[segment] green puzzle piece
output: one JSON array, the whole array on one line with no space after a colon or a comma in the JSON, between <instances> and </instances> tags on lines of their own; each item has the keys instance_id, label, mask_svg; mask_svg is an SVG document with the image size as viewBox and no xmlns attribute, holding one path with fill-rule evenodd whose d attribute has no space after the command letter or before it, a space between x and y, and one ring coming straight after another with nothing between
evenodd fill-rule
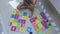
<instances>
[{"instance_id":1,"label":"green puzzle piece","mask_svg":"<svg viewBox=\"0 0 60 34\"><path fill-rule=\"evenodd\" d=\"M12 24L13 26L17 26L17 22L13 22Z\"/></svg>"},{"instance_id":2,"label":"green puzzle piece","mask_svg":"<svg viewBox=\"0 0 60 34\"><path fill-rule=\"evenodd\" d=\"M20 15L23 16L23 11L20 11Z\"/></svg>"},{"instance_id":3,"label":"green puzzle piece","mask_svg":"<svg viewBox=\"0 0 60 34\"><path fill-rule=\"evenodd\" d=\"M40 20L36 20L36 23L39 24L40 22Z\"/></svg>"},{"instance_id":4,"label":"green puzzle piece","mask_svg":"<svg viewBox=\"0 0 60 34\"><path fill-rule=\"evenodd\" d=\"M42 18L40 14L38 14L37 17L38 19Z\"/></svg>"},{"instance_id":5,"label":"green puzzle piece","mask_svg":"<svg viewBox=\"0 0 60 34\"><path fill-rule=\"evenodd\" d=\"M10 13L15 14L16 14L16 10L14 10Z\"/></svg>"},{"instance_id":6,"label":"green puzzle piece","mask_svg":"<svg viewBox=\"0 0 60 34\"><path fill-rule=\"evenodd\" d=\"M17 27L21 27L21 23L17 23Z\"/></svg>"},{"instance_id":7,"label":"green puzzle piece","mask_svg":"<svg viewBox=\"0 0 60 34\"><path fill-rule=\"evenodd\" d=\"M46 24L50 27L51 26L51 22L49 22Z\"/></svg>"},{"instance_id":8,"label":"green puzzle piece","mask_svg":"<svg viewBox=\"0 0 60 34\"><path fill-rule=\"evenodd\" d=\"M10 18L10 22L13 22L14 20L14 18Z\"/></svg>"},{"instance_id":9,"label":"green puzzle piece","mask_svg":"<svg viewBox=\"0 0 60 34\"><path fill-rule=\"evenodd\" d=\"M39 8L36 6L35 5L34 10L37 10Z\"/></svg>"},{"instance_id":10,"label":"green puzzle piece","mask_svg":"<svg viewBox=\"0 0 60 34\"><path fill-rule=\"evenodd\" d=\"M42 32L39 28L36 32L38 33L36 34L42 34Z\"/></svg>"},{"instance_id":11,"label":"green puzzle piece","mask_svg":"<svg viewBox=\"0 0 60 34\"><path fill-rule=\"evenodd\" d=\"M38 28L42 28L42 24L41 24L40 20L36 20L36 24L40 27Z\"/></svg>"}]
</instances>

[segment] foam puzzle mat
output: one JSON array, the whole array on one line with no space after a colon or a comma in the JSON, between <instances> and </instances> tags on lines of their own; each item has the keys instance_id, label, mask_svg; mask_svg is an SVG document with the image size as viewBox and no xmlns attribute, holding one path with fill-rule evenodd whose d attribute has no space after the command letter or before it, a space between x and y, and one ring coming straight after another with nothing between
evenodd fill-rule
<instances>
[{"instance_id":1,"label":"foam puzzle mat","mask_svg":"<svg viewBox=\"0 0 60 34\"><path fill-rule=\"evenodd\" d=\"M20 13L19 11L13 10L10 17L10 21L9 26L11 26L11 31L17 31L24 32L25 25L26 21L26 17L27 13L25 12Z\"/></svg>"},{"instance_id":2,"label":"foam puzzle mat","mask_svg":"<svg viewBox=\"0 0 60 34\"><path fill-rule=\"evenodd\" d=\"M11 27L10 30L13 31L20 32L24 32L25 30L25 26L27 17L27 12L23 12L15 10L14 9L11 13L9 25ZM43 31L47 31L45 32L48 34L48 31L50 31L52 24L51 25L52 20L49 20L48 17L47 18L44 12L40 12L42 13L38 14L34 17L30 18L30 21L32 25L37 33L38 34L42 34ZM29 32L30 32L30 34L34 33L32 31L32 27L27 27L27 30L25 31Z\"/></svg>"}]
</instances>

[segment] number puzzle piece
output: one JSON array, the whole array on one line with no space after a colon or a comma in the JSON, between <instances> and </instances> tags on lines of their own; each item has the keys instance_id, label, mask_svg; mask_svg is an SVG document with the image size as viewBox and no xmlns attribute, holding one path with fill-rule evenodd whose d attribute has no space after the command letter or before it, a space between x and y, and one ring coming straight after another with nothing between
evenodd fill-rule
<instances>
[{"instance_id":1,"label":"number puzzle piece","mask_svg":"<svg viewBox=\"0 0 60 34\"><path fill-rule=\"evenodd\" d=\"M11 29L11 31L16 31L16 26L12 26Z\"/></svg>"},{"instance_id":2,"label":"number puzzle piece","mask_svg":"<svg viewBox=\"0 0 60 34\"><path fill-rule=\"evenodd\" d=\"M12 24L12 22L11 22L7 25L11 26Z\"/></svg>"},{"instance_id":3,"label":"number puzzle piece","mask_svg":"<svg viewBox=\"0 0 60 34\"><path fill-rule=\"evenodd\" d=\"M22 19L19 19L18 22L21 23L22 23Z\"/></svg>"},{"instance_id":4,"label":"number puzzle piece","mask_svg":"<svg viewBox=\"0 0 60 34\"><path fill-rule=\"evenodd\" d=\"M37 19L36 22L38 25L40 22L40 20Z\"/></svg>"},{"instance_id":5,"label":"number puzzle piece","mask_svg":"<svg viewBox=\"0 0 60 34\"><path fill-rule=\"evenodd\" d=\"M35 31L36 30L40 28L36 25L37 26L34 26Z\"/></svg>"},{"instance_id":6,"label":"number puzzle piece","mask_svg":"<svg viewBox=\"0 0 60 34\"><path fill-rule=\"evenodd\" d=\"M16 15L20 16L18 15L20 15L20 11L16 10Z\"/></svg>"},{"instance_id":7,"label":"number puzzle piece","mask_svg":"<svg viewBox=\"0 0 60 34\"><path fill-rule=\"evenodd\" d=\"M21 24L21 27L24 28L25 28L25 24Z\"/></svg>"},{"instance_id":8,"label":"number puzzle piece","mask_svg":"<svg viewBox=\"0 0 60 34\"><path fill-rule=\"evenodd\" d=\"M46 30L46 34L49 34L49 32L50 31Z\"/></svg>"},{"instance_id":9,"label":"number puzzle piece","mask_svg":"<svg viewBox=\"0 0 60 34\"><path fill-rule=\"evenodd\" d=\"M37 17L38 19L42 18L40 14L38 14Z\"/></svg>"},{"instance_id":10,"label":"number puzzle piece","mask_svg":"<svg viewBox=\"0 0 60 34\"><path fill-rule=\"evenodd\" d=\"M25 12L24 11L23 16L27 16L27 12Z\"/></svg>"},{"instance_id":11,"label":"number puzzle piece","mask_svg":"<svg viewBox=\"0 0 60 34\"><path fill-rule=\"evenodd\" d=\"M29 34L33 34L33 32L29 32Z\"/></svg>"},{"instance_id":12,"label":"number puzzle piece","mask_svg":"<svg viewBox=\"0 0 60 34\"><path fill-rule=\"evenodd\" d=\"M26 30L24 28L20 28L20 32L24 32Z\"/></svg>"},{"instance_id":13,"label":"number puzzle piece","mask_svg":"<svg viewBox=\"0 0 60 34\"><path fill-rule=\"evenodd\" d=\"M35 18L31 18L30 21L32 24L35 20Z\"/></svg>"},{"instance_id":14,"label":"number puzzle piece","mask_svg":"<svg viewBox=\"0 0 60 34\"><path fill-rule=\"evenodd\" d=\"M19 32L19 28L16 28L16 32Z\"/></svg>"},{"instance_id":15,"label":"number puzzle piece","mask_svg":"<svg viewBox=\"0 0 60 34\"><path fill-rule=\"evenodd\" d=\"M32 32L32 27L27 27L27 32Z\"/></svg>"},{"instance_id":16,"label":"number puzzle piece","mask_svg":"<svg viewBox=\"0 0 60 34\"><path fill-rule=\"evenodd\" d=\"M10 18L14 18L15 15L13 14L11 14Z\"/></svg>"},{"instance_id":17,"label":"number puzzle piece","mask_svg":"<svg viewBox=\"0 0 60 34\"><path fill-rule=\"evenodd\" d=\"M35 5L34 10L37 10L39 8L36 6Z\"/></svg>"},{"instance_id":18,"label":"number puzzle piece","mask_svg":"<svg viewBox=\"0 0 60 34\"><path fill-rule=\"evenodd\" d=\"M14 10L13 9L12 14L16 14L16 10Z\"/></svg>"},{"instance_id":19,"label":"number puzzle piece","mask_svg":"<svg viewBox=\"0 0 60 34\"><path fill-rule=\"evenodd\" d=\"M41 23L39 24L37 24L41 30L42 26L43 27Z\"/></svg>"},{"instance_id":20,"label":"number puzzle piece","mask_svg":"<svg viewBox=\"0 0 60 34\"><path fill-rule=\"evenodd\" d=\"M40 14L42 17L42 18L46 19L47 18L45 14L43 13L45 12L41 12Z\"/></svg>"},{"instance_id":21,"label":"number puzzle piece","mask_svg":"<svg viewBox=\"0 0 60 34\"><path fill-rule=\"evenodd\" d=\"M43 32L45 29L43 25L42 30Z\"/></svg>"},{"instance_id":22,"label":"number puzzle piece","mask_svg":"<svg viewBox=\"0 0 60 34\"><path fill-rule=\"evenodd\" d=\"M17 26L17 22L15 22L11 24L14 26Z\"/></svg>"},{"instance_id":23,"label":"number puzzle piece","mask_svg":"<svg viewBox=\"0 0 60 34\"><path fill-rule=\"evenodd\" d=\"M48 29L48 27L46 23L42 22L41 21L42 25L46 28L44 29Z\"/></svg>"},{"instance_id":24,"label":"number puzzle piece","mask_svg":"<svg viewBox=\"0 0 60 34\"><path fill-rule=\"evenodd\" d=\"M41 24L40 20L36 20L36 24L40 27L38 28L42 28L42 24Z\"/></svg>"},{"instance_id":25,"label":"number puzzle piece","mask_svg":"<svg viewBox=\"0 0 60 34\"><path fill-rule=\"evenodd\" d=\"M20 11L20 16L23 16L23 11Z\"/></svg>"},{"instance_id":26,"label":"number puzzle piece","mask_svg":"<svg viewBox=\"0 0 60 34\"><path fill-rule=\"evenodd\" d=\"M14 22L14 18L10 18L10 22Z\"/></svg>"},{"instance_id":27,"label":"number puzzle piece","mask_svg":"<svg viewBox=\"0 0 60 34\"><path fill-rule=\"evenodd\" d=\"M15 15L14 18L17 19L20 17L17 15Z\"/></svg>"},{"instance_id":28,"label":"number puzzle piece","mask_svg":"<svg viewBox=\"0 0 60 34\"><path fill-rule=\"evenodd\" d=\"M26 16L22 16L22 19L25 20L26 20Z\"/></svg>"},{"instance_id":29,"label":"number puzzle piece","mask_svg":"<svg viewBox=\"0 0 60 34\"><path fill-rule=\"evenodd\" d=\"M21 23L17 23L17 27L21 27Z\"/></svg>"},{"instance_id":30,"label":"number puzzle piece","mask_svg":"<svg viewBox=\"0 0 60 34\"><path fill-rule=\"evenodd\" d=\"M46 24L50 21L48 19L45 19L43 20Z\"/></svg>"},{"instance_id":31,"label":"number puzzle piece","mask_svg":"<svg viewBox=\"0 0 60 34\"><path fill-rule=\"evenodd\" d=\"M26 22L26 20L22 20L22 24L25 24Z\"/></svg>"},{"instance_id":32,"label":"number puzzle piece","mask_svg":"<svg viewBox=\"0 0 60 34\"><path fill-rule=\"evenodd\" d=\"M39 28L37 31L37 34L42 34L42 32Z\"/></svg>"},{"instance_id":33,"label":"number puzzle piece","mask_svg":"<svg viewBox=\"0 0 60 34\"><path fill-rule=\"evenodd\" d=\"M31 24L34 26L38 25L34 22Z\"/></svg>"},{"instance_id":34,"label":"number puzzle piece","mask_svg":"<svg viewBox=\"0 0 60 34\"><path fill-rule=\"evenodd\" d=\"M51 26L51 22L48 22L47 26L48 25L49 28Z\"/></svg>"},{"instance_id":35,"label":"number puzzle piece","mask_svg":"<svg viewBox=\"0 0 60 34\"><path fill-rule=\"evenodd\" d=\"M18 19L14 18L14 22L18 22Z\"/></svg>"},{"instance_id":36,"label":"number puzzle piece","mask_svg":"<svg viewBox=\"0 0 60 34\"><path fill-rule=\"evenodd\" d=\"M40 21L41 20L36 20L36 23L39 27L40 29L42 26L42 25Z\"/></svg>"}]
</instances>

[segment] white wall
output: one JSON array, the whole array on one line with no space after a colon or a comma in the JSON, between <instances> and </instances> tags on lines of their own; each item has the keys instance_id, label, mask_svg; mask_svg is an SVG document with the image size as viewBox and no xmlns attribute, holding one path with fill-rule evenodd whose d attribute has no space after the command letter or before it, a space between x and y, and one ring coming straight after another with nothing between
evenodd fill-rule
<instances>
[{"instance_id":1,"label":"white wall","mask_svg":"<svg viewBox=\"0 0 60 34\"><path fill-rule=\"evenodd\" d=\"M60 15L60 0L50 0L53 5L57 10Z\"/></svg>"}]
</instances>

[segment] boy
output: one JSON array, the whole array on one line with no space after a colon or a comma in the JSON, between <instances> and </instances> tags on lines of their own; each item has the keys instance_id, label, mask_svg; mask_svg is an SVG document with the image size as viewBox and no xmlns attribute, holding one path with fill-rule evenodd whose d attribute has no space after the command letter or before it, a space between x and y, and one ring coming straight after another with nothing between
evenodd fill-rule
<instances>
[{"instance_id":1,"label":"boy","mask_svg":"<svg viewBox=\"0 0 60 34\"><path fill-rule=\"evenodd\" d=\"M33 15L34 9L35 3L36 5L37 0L35 0L35 2L32 0L23 0L23 4L19 4L17 7L18 10L23 9L30 9L31 13L29 17L32 17Z\"/></svg>"}]
</instances>

